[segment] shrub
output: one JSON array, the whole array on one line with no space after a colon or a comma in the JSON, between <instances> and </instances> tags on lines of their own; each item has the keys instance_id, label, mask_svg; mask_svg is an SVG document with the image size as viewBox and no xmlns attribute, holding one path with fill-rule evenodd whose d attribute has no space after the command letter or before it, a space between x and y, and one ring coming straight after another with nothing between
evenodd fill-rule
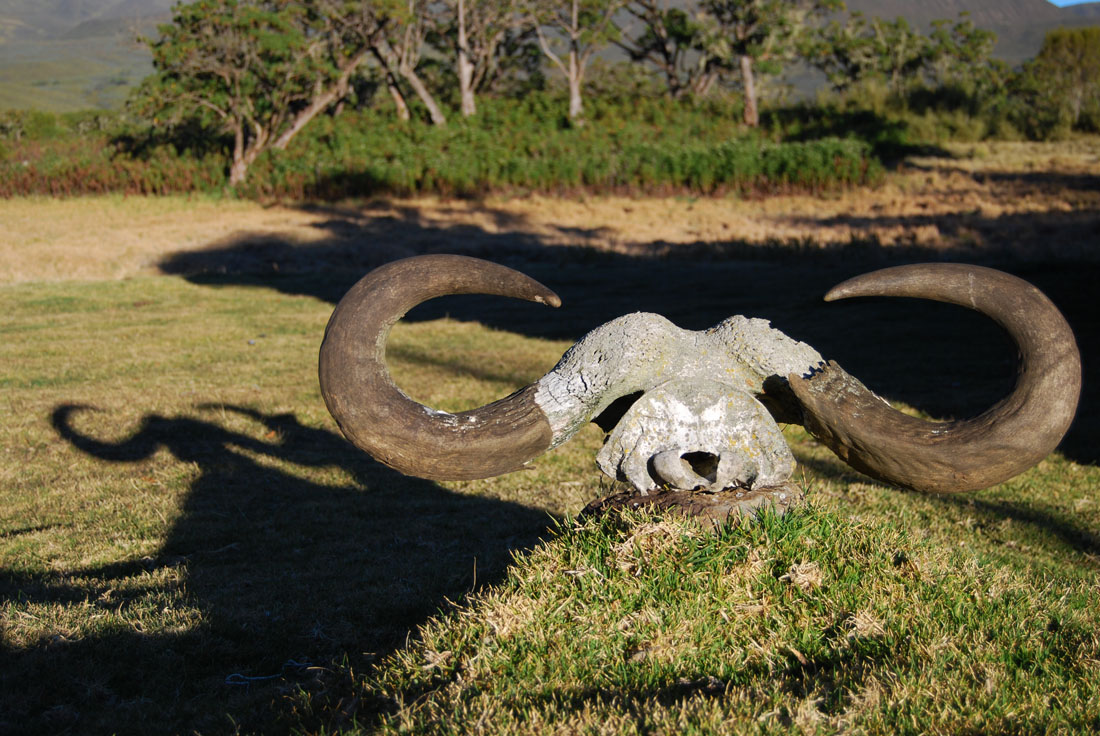
<instances>
[{"instance_id":1,"label":"shrub","mask_svg":"<svg viewBox=\"0 0 1100 736\"><path fill-rule=\"evenodd\" d=\"M248 181L235 189L238 195L265 198L340 198L384 193L406 195L421 193L473 196L499 191L664 193L683 192L703 194L800 189L813 190L873 183L882 170L869 143L839 139L831 129L818 140L775 141L742 131L734 104L718 101L699 106L660 99L593 103L585 126L573 129L562 116L560 102L549 95L532 95L520 100L484 100L476 118L453 121L447 128L395 121L387 110L345 111L341 116L316 119L285 152L269 151L253 165ZM220 138L198 128L179 128L172 139L161 139L154 130L77 115L65 125L69 134L52 140L16 139L0 166L0 197L34 193L66 195L108 191L158 194L219 191L226 187L227 154Z\"/></svg>"}]
</instances>

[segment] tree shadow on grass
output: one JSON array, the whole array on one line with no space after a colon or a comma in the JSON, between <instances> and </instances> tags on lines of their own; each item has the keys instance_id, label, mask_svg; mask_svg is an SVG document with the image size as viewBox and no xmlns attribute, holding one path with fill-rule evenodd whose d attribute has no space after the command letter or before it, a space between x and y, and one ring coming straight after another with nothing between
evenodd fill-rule
<instances>
[{"instance_id":1,"label":"tree shadow on grass","mask_svg":"<svg viewBox=\"0 0 1100 736\"><path fill-rule=\"evenodd\" d=\"M766 129L780 129L784 131L784 139L791 141L810 141L825 138L854 138L867 142L871 147L873 154L888 166L895 166L908 156L917 155L951 156L946 150L935 146L911 143L908 123L901 120L895 120L869 109L840 110L834 107L803 103L768 110L762 113L762 126Z\"/></svg>"},{"instance_id":2,"label":"tree shadow on grass","mask_svg":"<svg viewBox=\"0 0 1100 736\"><path fill-rule=\"evenodd\" d=\"M402 476L378 464L329 431L302 426L293 415L264 413L240 406L199 406L200 417L148 415L129 439L104 443L76 428L84 406L60 405L50 417L59 435L87 455L110 463L137 464L164 448L182 465L198 468L179 516L155 556L54 575L0 568L0 601L75 606L91 617L104 610L154 606L152 615L163 620L179 602L164 586L163 568L180 568L168 585L186 584L186 605L200 617L172 632L143 632L139 617L129 626L71 642L60 634L25 648L5 645L0 650L0 729L24 732L134 733L231 732L230 716L245 730L278 730L278 723L242 723L240 714L281 713L278 702L292 687L324 687L318 669L345 655L349 666L361 671L373 658L403 645L413 629L443 606L472 589L501 579L514 551L532 547L554 522L546 512L499 500L452 493L435 484ZM214 418L223 411L255 423L254 433L230 430ZM295 472L334 477L330 484L302 478Z\"/></svg>"},{"instance_id":3,"label":"tree shadow on grass","mask_svg":"<svg viewBox=\"0 0 1100 736\"><path fill-rule=\"evenodd\" d=\"M774 326L834 359L880 394L943 419L979 414L1007 392L1014 376L1015 353L998 326L962 308L909 300L860 300L826 306L820 297L844 278L886 266L919 261L961 260L1001 268L1036 284L1059 306L1076 332L1086 371L1079 417L1060 449L1077 462L1094 463L1100 460L1100 449L1094 439L1100 432L1100 326L1091 294L1100 276L1100 260L1087 258L1087 230L1097 227L1098 212L1000 217L972 214L956 222L955 231L971 229L988 233L981 241L945 247L915 244L885 247L872 238L837 245L803 242L760 244L734 239L720 242L619 244L612 252L599 228L537 233L513 213L480 205L476 212L491 222L493 231L470 225L450 227L431 220L417 207L377 201L360 208L308 206L328 216L317 226L328 235L308 244L277 236L244 233L201 249L169 255L159 264L162 270L208 286L248 284L335 302L364 274L385 262L412 255L445 252L481 257L520 269L557 291L565 302L561 309L490 297L446 297L415 308L406 318L415 321L448 317L541 338L575 340L600 324L633 311L657 312L687 329L704 329L735 313L769 319ZM1064 259L1056 248L1071 236L1078 243ZM870 232L875 218L863 218L855 232ZM884 216L879 224L920 225Z\"/></svg>"}]
</instances>

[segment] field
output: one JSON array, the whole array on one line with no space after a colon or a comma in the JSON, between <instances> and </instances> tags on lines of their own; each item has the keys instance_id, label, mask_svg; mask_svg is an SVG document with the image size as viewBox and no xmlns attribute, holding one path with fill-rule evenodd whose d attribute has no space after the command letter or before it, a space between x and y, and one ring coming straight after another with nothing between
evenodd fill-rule
<instances>
[{"instance_id":1,"label":"field","mask_svg":"<svg viewBox=\"0 0 1100 736\"><path fill-rule=\"evenodd\" d=\"M1081 140L1062 144L980 144L908 160L880 186L814 197L381 199L321 205L265 204L209 198L0 199L0 387L6 421L0 427L0 733L189 733L370 731L432 733L1080 733L1100 730L1100 473L1098 469L1100 329L1092 296L1100 271L1100 143ZM943 258L999 266L1037 284L1058 304L1074 327L1085 363L1085 389L1076 423L1057 453L1014 480L972 495L935 497L889 489L850 470L798 428L786 427L809 503L792 513L714 535L674 519L633 515L576 522L578 509L615 488L593 468L602 437L595 427L517 473L482 481L437 483L402 477L349 447L324 409L316 383L316 350L333 303L367 269L403 255L455 251L493 259L531 274L563 296L560 311L478 297L450 298L419 308L394 330L387 353L397 382L418 401L451 411L500 397L543 374L572 342L599 323L634 310L656 311L693 330L738 313L761 317L821 350L892 401L937 418L980 412L1007 389L1015 356L995 325L957 308L913 303L823 304L821 294L844 277L894 263Z\"/></svg>"}]
</instances>

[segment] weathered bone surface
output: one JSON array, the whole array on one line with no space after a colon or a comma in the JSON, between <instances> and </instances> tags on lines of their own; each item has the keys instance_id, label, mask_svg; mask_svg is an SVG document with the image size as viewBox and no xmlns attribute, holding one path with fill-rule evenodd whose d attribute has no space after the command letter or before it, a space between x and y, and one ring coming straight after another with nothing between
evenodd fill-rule
<instances>
[{"instance_id":1,"label":"weathered bone surface","mask_svg":"<svg viewBox=\"0 0 1100 736\"><path fill-rule=\"evenodd\" d=\"M795 467L795 461L775 421L760 402L742 387L734 387L704 378L672 380L649 391L633 404L611 432L597 458L598 466L609 476L628 481L639 491L648 492L662 486L675 489L716 491L726 489L777 486L788 480Z\"/></svg>"},{"instance_id":2,"label":"weathered bone surface","mask_svg":"<svg viewBox=\"0 0 1100 736\"><path fill-rule=\"evenodd\" d=\"M775 495L769 488L785 489L794 463L774 421L798 421L853 467L889 483L931 492L953 492L987 487L1021 473L1054 449L1072 421L1081 387L1080 357L1070 328L1053 304L1033 286L1007 274L976 266L929 264L885 269L850 280L830 291L827 300L867 295L920 297L954 303L982 312L1003 326L1021 351L1021 363L1016 385L1010 395L974 420L927 423L896 411L834 363L825 364L815 350L774 330L763 320L734 316L705 332L684 331L658 315L637 313L609 322L585 336L538 382L485 407L453 415L417 404L394 384L385 365L385 343L391 326L417 303L446 294L483 293L521 298L556 306L560 301L552 291L516 271L475 259L456 256L421 256L389 264L368 274L345 296L332 315L321 347L319 373L323 398L345 435L359 447L398 471L431 479L478 479L516 470L551 447L557 446L622 398L639 396L612 429L598 461L606 473L629 480L640 493L663 488ZM740 500L724 497L696 503L722 509L741 508Z\"/></svg>"},{"instance_id":3,"label":"weathered bone surface","mask_svg":"<svg viewBox=\"0 0 1100 736\"><path fill-rule=\"evenodd\" d=\"M592 331L566 352L557 365L535 384L534 400L546 416L553 431L552 447L561 444L618 398L656 388L672 380L718 382L755 396L764 394L766 379L808 374L824 360L812 347L794 340L772 328L766 320L735 316L706 331L686 331L657 314L635 313L616 319Z\"/></svg>"}]
</instances>

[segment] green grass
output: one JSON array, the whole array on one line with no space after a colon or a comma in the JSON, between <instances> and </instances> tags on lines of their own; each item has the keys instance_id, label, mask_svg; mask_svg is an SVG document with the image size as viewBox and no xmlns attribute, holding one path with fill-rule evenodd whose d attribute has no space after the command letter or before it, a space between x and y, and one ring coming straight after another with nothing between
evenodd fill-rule
<instances>
[{"instance_id":1,"label":"green grass","mask_svg":"<svg viewBox=\"0 0 1100 736\"><path fill-rule=\"evenodd\" d=\"M520 472L486 481L435 484L390 473L342 441L324 408L316 383L316 351L331 304L258 286L202 286L166 276L110 282L0 286L0 387L0 730L27 733L185 733L369 731L431 733L1084 733L1100 729L1099 469L1056 456L992 491L941 499L889 489L853 473L797 428L787 428L811 503L789 515L713 535L672 519L632 516L573 522L583 504L609 491L591 462L602 438L594 428ZM544 373L568 345L449 320L399 324L388 347L395 377L414 397L454 411L497 398Z\"/></svg>"},{"instance_id":2,"label":"green grass","mask_svg":"<svg viewBox=\"0 0 1100 736\"><path fill-rule=\"evenodd\" d=\"M715 536L680 523L637 516L567 525L556 540L521 559L506 584L424 628L419 644L396 654L366 688L375 702L385 704L382 732L463 733L489 722L493 733L539 732L545 729L615 733L828 732L843 729L877 733L1080 732L1096 729L1100 643L1095 628L1096 591L1091 570L1051 579L1027 565L989 564L987 544L968 550L968 534L939 538L923 529L852 518L855 507L818 501L808 509Z\"/></svg>"}]
</instances>

